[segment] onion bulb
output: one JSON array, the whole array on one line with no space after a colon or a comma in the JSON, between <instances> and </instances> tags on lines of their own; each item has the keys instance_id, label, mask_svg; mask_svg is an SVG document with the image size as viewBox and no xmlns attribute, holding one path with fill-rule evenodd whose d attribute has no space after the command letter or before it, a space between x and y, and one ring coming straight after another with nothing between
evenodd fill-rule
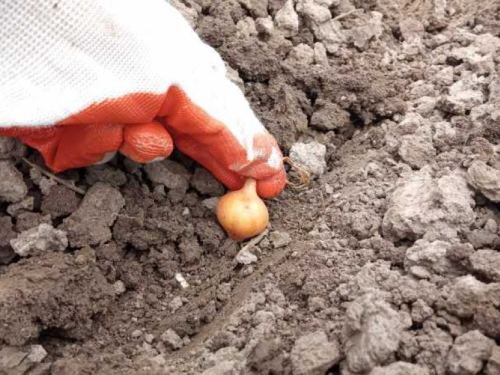
<instances>
[{"instance_id":1,"label":"onion bulb","mask_svg":"<svg viewBox=\"0 0 500 375\"><path fill-rule=\"evenodd\" d=\"M256 181L253 179L248 179L243 188L237 191L232 191L223 196L218 203L216 211L216 215L219 222L231 238L240 241L250 238L259 234L267 227L269 220L269 216L267 208L263 201L258 195L256 189Z\"/></svg>"}]
</instances>

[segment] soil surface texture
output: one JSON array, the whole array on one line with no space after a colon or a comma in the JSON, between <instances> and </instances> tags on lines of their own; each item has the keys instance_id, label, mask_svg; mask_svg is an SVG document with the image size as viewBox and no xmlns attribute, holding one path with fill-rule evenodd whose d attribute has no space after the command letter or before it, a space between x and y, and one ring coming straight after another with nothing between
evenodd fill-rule
<instances>
[{"instance_id":1,"label":"soil surface texture","mask_svg":"<svg viewBox=\"0 0 500 375\"><path fill-rule=\"evenodd\" d=\"M257 374L320 375L496 375L500 374L500 47L500 1L441 0L172 0L203 40L218 50L228 66L230 77L241 87L259 118L279 142L284 154L311 170L314 179L306 190L287 189L278 197L268 201L271 227L263 239L236 257L243 245L228 238L215 219L214 206L226 189L206 171L178 152L165 161L143 166L117 156L109 164L62 173L59 181L42 173L40 156L12 139L0 139L0 375L87 375L192 374L215 375ZM290 169L288 179L296 183L299 177Z\"/></svg>"}]
</instances>

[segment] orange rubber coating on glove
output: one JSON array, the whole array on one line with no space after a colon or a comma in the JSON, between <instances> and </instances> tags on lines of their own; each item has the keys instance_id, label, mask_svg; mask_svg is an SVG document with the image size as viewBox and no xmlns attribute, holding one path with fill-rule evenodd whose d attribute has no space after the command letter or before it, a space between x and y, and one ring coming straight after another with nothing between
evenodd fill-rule
<instances>
[{"instance_id":1,"label":"orange rubber coating on glove","mask_svg":"<svg viewBox=\"0 0 500 375\"><path fill-rule=\"evenodd\" d=\"M257 180L257 193L264 198L276 197L286 185L286 177L283 167L277 170L268 165L267 161L273 148L279 150L277 143L269 133L257 134L254 138L253 146L258 158L253 161L248 161L247 152L225 125L209 116L204 110L194 105L184 92L179 88L173 85L168 91L164 104L160 110L159 115L164 116L167 129L174 139L177 147L184 153L196 160L211 172L230 189L234 190L242 188L247 176Z\"/></svg>"},{"instance_id":2,"label":"orange rubber coating on glove","mask_svg":"<svg viewBox=\"0 0 500 375\"><path fill-rule=\"evenodd\" d=\"M164 125L157 121L149 123L128 125L124 127L123 138L123 143L119 150L123 154L135 161L141 163L147 163L170 155L173 150L173 142L171 137Z\"/></svg>"},{"instance_id":3,"label":"orange rubber coating on glove","mask_svg":"<svg viewBox=\"0 0 500 375\"><path fill-rule=\"evenodd\" d=\"M180 88L172 86L165 95L143 94L135 94L94 104L83 111L68 118L51 127L23 128L19 127L0 129L0 136L17 137L24 143L38 150L43 156L47 165L55 172L92 165L102 161L106 154L118 150L135 161L143 163L166 157L173 151L172 139L180 150L197 161L211 172L230 189L240 189L248 176L257 180L257 193L264 198L270 198L279 194L287 183L283 167L277 170L269 166L267 162L273 148L278 149L275 139L268 133L257 134L254 138L253 146L258 159L251 161L247 161L247 152L225 125L209 116L206 112L194 104L190 100Z\"/></svg>"},{"instance_id":4,"label":"orange rubber coating on glove","mask_svg":"<svg viewBox=\"0 0 500 375\"><path fill-rule=\"evenodd\" d=\"M82 125L45 127L41 128L13 128L0 130L0 135L15 137L25 144L38 150L42 155L47 165L55 172L60 172L69 169L92 165L101 161L107 153L115 151L120 147L123 133L123 125L113 125L107 124L103 125L87 124Z\"/></svg>"}]
</instances>

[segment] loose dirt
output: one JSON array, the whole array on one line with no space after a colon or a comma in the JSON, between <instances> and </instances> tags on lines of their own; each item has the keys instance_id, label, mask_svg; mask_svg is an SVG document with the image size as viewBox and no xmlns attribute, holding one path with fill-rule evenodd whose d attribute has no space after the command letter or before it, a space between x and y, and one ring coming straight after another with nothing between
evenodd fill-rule
<instances>
[{"instance_id":1,"label":"loose dirt","mask_svg":"<svg viewBox=\"0 0 500 375\"><path fill-rule=\"evenodd\" d=\"M278 141L284 153L313 171L313 183L304 191L289 189L268 203L271 225L269 234L249 250L243 265L234 260L242 245L228 238L216 221L213 209L224 188L211 175L178 152L168 160L143 167L119 156L106 165L71 171L58 176L67 183L61 185L22 159L43 166L39 155L10 139L0 139L0 373L33 375L126 374L290 374L451 375L500 374L500 211L500 131L500 22L498 1L214 0L171 0L206 42L218 50L228 65L231 77L245 93L256 113ZM297 174L289 170L289 179L297 182ZM182 288L180 274L190 286Z\"/></svg>"}]
</instances>

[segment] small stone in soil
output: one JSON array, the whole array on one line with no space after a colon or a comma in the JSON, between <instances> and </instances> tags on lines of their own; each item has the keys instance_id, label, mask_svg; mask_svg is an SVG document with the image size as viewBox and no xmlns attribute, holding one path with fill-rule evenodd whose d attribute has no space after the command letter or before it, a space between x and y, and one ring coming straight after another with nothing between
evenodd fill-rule
<instances>
[{"instance_id":1,"label":"small stone in soil","mask_svg":"<svg viewBox=\"0 0 500 375\"><path fill-rule=\"evenodd\" d=\"M121 295L122 294L126 291L126 287L122 280L117 280L113 285L114 290L117 295Z\"/></svg>"},{"instance_id":2,"label":"small stone in soil","mask_svg":"<svg viewBox=\"0 0 500 375\"><path fill-rule=\"evenodd\" d=\"M290 153L290 158L300 166L304 167L314 175L319 176L325 173L326 169L326 146L323 145L315 141L308 143L295 143L292 147Z\"/></svg>"},{"instance_id":3,"label":"small stone in soil","mask_svg":"<svg viewBox=\"0 0 500 375\"><path fill-rule=\"evenodd\" d=\"M179 349L183 346L183 342L179 335L172 329L168 329L168 330L164 332L161 336L161 341L166 344L169 348L175 350Z\"/></svg>"},{"instance_id":4,"label":"small stone in soil","mask_svg":"<svg viewBox=\"0 0 500 375\"><path fill-rule=\"evenodd\" d=\"M237 263L245 265L247 265L258 262L257 261L257 257L252 253L248 250L243 250L245 251L240 251L237 255L235 259Z\"/></svg>"},{"instance_id":5,"label":"small stone in soil","mask_svg":"<svg viewBox=\"0 0 500 375\"><path fill-rule=\"evenodd\" d=\"M40 224L39 226L23 232L16 238L11 240L10 243L15 253L23 257L39 255L47 252L58 251L62 251L66 249L68 245L68 240L65 232L55 229L50 225L46 224Z\"/></svg>"},{"instance_id":6,"label":"small stone in soil","mask_svg":"<svg viewBox=\"0 0 500 375\"><path fill-rule=\"evenodd\" d=\"M35 363L38 363L44 360L47 355L48 354L46 350L44 349L42 345L31 345L30 350L30 351L27 358L31 361Z\"/></svg>"}]
</instances>

